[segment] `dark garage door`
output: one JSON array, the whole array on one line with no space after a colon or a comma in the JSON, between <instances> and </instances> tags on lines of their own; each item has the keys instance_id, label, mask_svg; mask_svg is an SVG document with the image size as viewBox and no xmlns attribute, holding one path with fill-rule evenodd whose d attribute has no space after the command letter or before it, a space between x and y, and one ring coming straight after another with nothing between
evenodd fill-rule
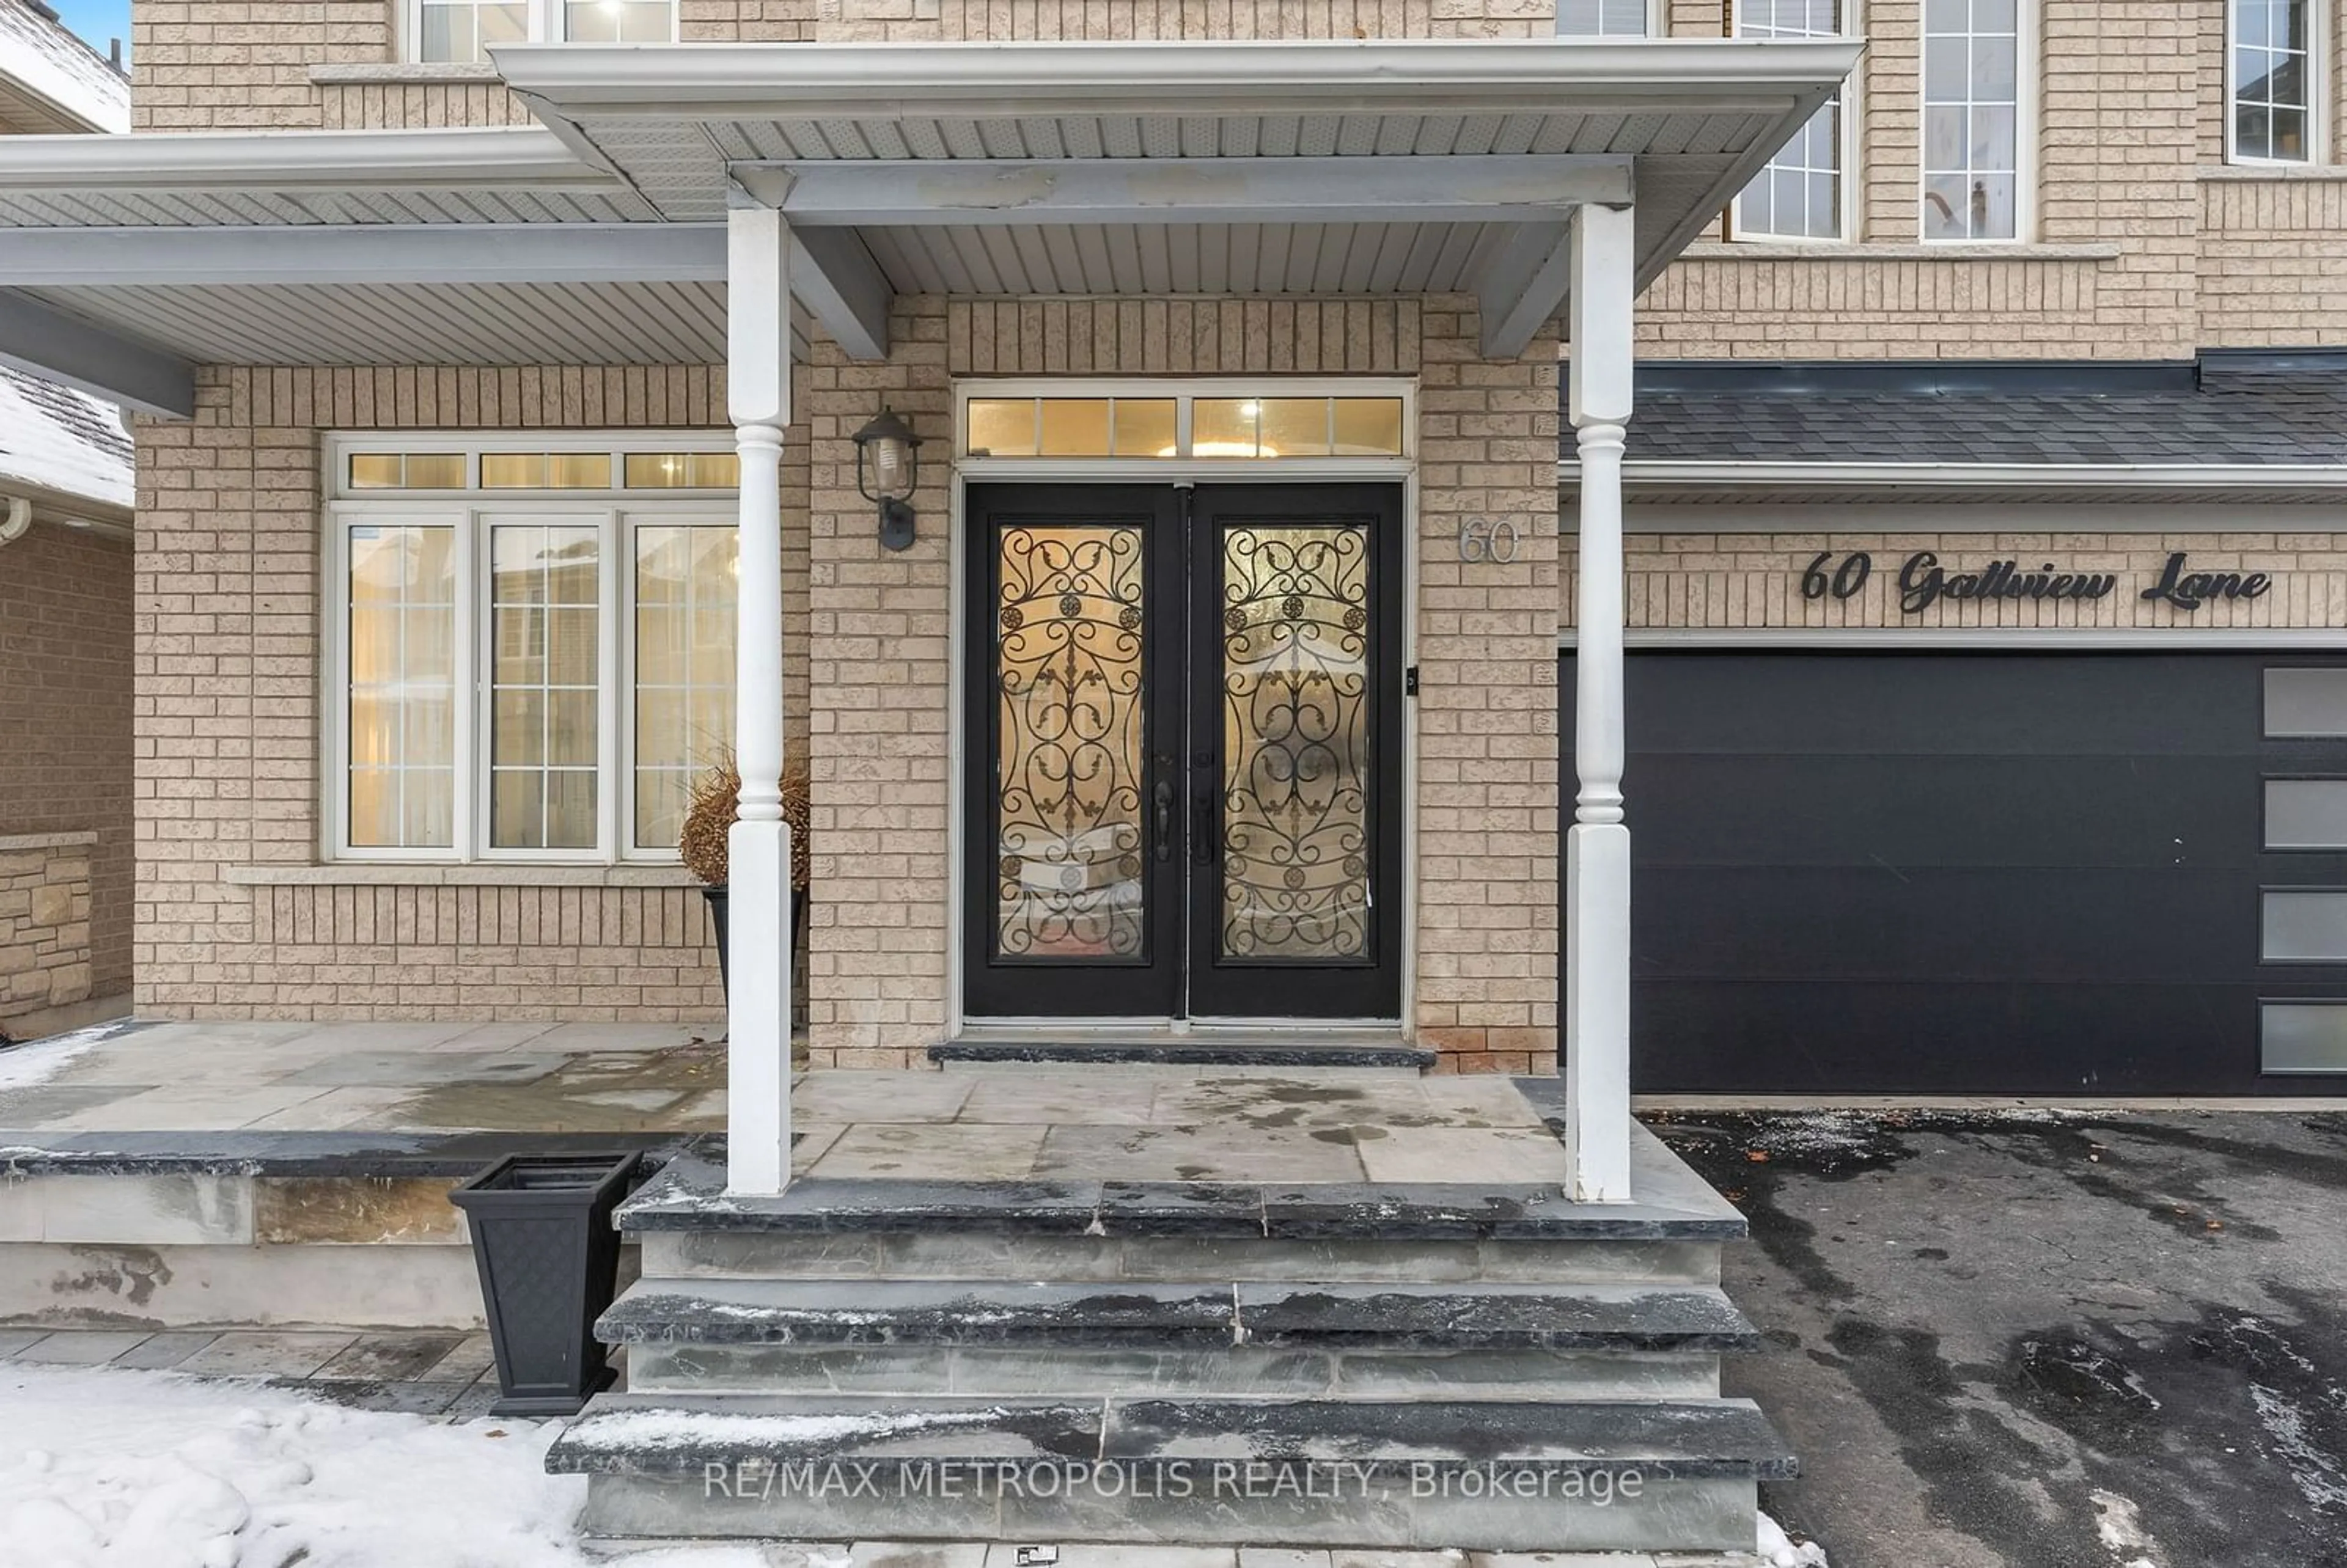
<instances>
[{"instance_id":1,"label":"dark garage door","mask_svg":"<svg viewBox=\"0 0 2347 1568\"><path fill-rule=\"evenodd\" d=\"M2347 999L2347 949L2319 934L2332 910L2304 904L2323 963L2260 961L2261 888L2347 888L2347 851L2263 849L2264 780L2347 776L2347 739L2268 740L2261 697L2266 669L2339 663L2277 654L1635 653L1627 661L1627 814L1634 842L1634 1077L1641 1091L2194 1093L2338 1092L2338 1077L2261 1073L2260 1000ZM2339 1008L2296 1010L2319 1060ZM1572 733L1572 660L1562 670L1567 753Z\"/></svg>"}]
</instances>

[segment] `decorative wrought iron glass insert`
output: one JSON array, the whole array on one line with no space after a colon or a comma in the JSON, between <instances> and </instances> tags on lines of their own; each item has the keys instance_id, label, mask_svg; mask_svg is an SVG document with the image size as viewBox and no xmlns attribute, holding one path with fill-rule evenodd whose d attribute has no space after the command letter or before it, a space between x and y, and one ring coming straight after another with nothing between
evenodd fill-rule
<instances>
[{"instance_id":1,"label":"decorative wrought iron glass insert","mask_svg":"<svg viewBox=\"0 0 2347 1568\"><path fill-rule=\"evenodd\" d=\"M1365 527L1230 528L1223 538L1222 672L1225 705L1222 909L1218 946L1225 958L1314 960L1365 958L1370 954L1369 538Z\"/></svg>"},{"instance_id":2,"label":"decorative wrought iron glass insert","mask_svg":"<svg viewBox=\"0 0 2347 1568\"><path fill-rule=\"evenodd\" d=\"M1003 958L1134 960L1143 956L1144 934L1143 841L1144 567L1143 532L1133 526L1007 528L998 542L994 679L999 707L996 954Z\"/></svg>"},{"instance_id":3,"label":"decorative wrought iron glass insert","mask_svg":"<svg viewBox=\"0 0 2347 1568\"><path fill-rule=\"evenodd\" d=\"M982 458L1123 458L1255 460L1404 456L1404 401L1399 395L1181 396L971 396L964 405L963 456Z\"/></svg>"}]
</instances>

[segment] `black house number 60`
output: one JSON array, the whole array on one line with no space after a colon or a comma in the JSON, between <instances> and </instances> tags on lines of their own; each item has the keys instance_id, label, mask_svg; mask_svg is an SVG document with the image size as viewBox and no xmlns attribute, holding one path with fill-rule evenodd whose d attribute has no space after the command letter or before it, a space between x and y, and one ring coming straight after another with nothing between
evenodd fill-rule
<instances>
[{"instance_id":1,"label":"black house number 60","mask_svg":"<svg viewBox=\"0 0 2347 1568\"><path fill-rule=\"evenodd\" d=\"M1517 557L1521 536L1518 526L1512 518L1503 518L1496 519L1471 518L1461 521L1459 535L1460 559L1466 562L1512 563Z\"/></svg>"}]
</instances>

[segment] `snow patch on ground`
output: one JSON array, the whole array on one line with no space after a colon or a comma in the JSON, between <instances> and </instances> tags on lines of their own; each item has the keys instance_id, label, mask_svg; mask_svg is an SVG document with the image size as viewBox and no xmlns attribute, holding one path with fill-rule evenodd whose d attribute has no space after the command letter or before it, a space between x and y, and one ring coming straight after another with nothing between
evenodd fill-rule
<instances>
[{"instance_id":1,"label":"snow patch on ground","mask_svg":"<svg viewBox=\"0 0 2347 1568\"><path fill-rule=\"evenodd\" d=\"M1781 1526L1768 1513L1758 1513L1758 1555L1772 1568L1829 1568L1828 1558L1822 1547L1813 1542L1794 1544Z\"/></svg>"},{"instance_id":2,"label":"snow patch on ground","mask_svg":"<svg viewBox=\"0 0 2347 1568\"><path fill-rule=\"evenodd\" d=\"M2094 1490L2089 1496L2096 1512L2097 1535L2121 1568L2159 1568L2158 1561L2152 1553L2156 1547L2141 1523L2137 1503L2123 1495L2102 1490Z\"/></svg>"},{"instance_id":3,"label":"snow patch on ground","mask_svg":"<svg viewBox=\"0 0 2347 1568\"><path fill-rule=\"evenodd\" d=\"M2284 1394L2259 1383L2250 1386L2254 1407L2276 1450L2280 1453L2300 1492L2311 1506L2327 1512L2347 1505L2347 1473L2309 1432L2305 1413Z\"/></svg>"},{"instance_id":4,"label":"snow patch on ground","mask_svg":"<svg viewBox=\"0 0 2347 1568\"><path fill-rule=\"evenodd\" d=\"M517 1420L440 1425L415 1416L350 1410L277 1389L152 1373L6 1365L0 1378L0 1564L13 1568L561 1568L611 1561L584 1556L574 1530L584 1479L545 1475L541 1460L558 1427ZM622 1557L629 1568L761 1568L767 1559L746 1548L718 1546Z\"/></svg>"},{"instance_id":5,"label":"snow patch on ground","mask_svg":"<svg viewBox=\"0 0 2347 1568\"><path fill-rule=\"evenodd\" d=\"M913 1434L988 1427L999 1419L999 1410L805 1415L786 1416L649 1408L600 1412L575 1429L570 1445L584 1450L697 1449L754 1446L778 1450L802 1444L886 1440Z\"/></svg>"},{"instance_id":6,"label":"snow patch on ground","mask_svg":"<svg viewBox=\"0 0 2347 1568\"><path fill-rule=\"evenodd\" d=\"M116 1020L0 1049L0 1091L31 1088L47 1081L98 1045L124 1032L128 1026Z\"/></svg>"}]
</instances>

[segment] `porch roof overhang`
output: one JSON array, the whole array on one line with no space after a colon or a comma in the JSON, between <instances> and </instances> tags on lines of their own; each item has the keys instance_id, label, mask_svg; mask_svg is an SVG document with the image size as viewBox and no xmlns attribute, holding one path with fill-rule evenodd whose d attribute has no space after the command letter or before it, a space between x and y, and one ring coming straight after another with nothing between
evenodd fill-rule
<instances>
[{"instance_id":1,"label":"porch roof overhang","mask_svg":"<svg viewBox=\"0 0 2347 1568\"><path fill-rule=\"evenodd\" d=\"M776 207L793 231L795 302L854 358L883 357L895 295L1477 295L1489 355L1512 358L1564 306L1566 226L1578 205L1635 206L1637 281L1655 275L1822 103L1860 56L1855 42L1533 40L518 46L495 51L498 69L543 128L12 138L0 144L0 357L158 412L184 412L186 374L194 364L712 363L724 359L724 214L735 205Z\"/></svg>"}]
</instances>

